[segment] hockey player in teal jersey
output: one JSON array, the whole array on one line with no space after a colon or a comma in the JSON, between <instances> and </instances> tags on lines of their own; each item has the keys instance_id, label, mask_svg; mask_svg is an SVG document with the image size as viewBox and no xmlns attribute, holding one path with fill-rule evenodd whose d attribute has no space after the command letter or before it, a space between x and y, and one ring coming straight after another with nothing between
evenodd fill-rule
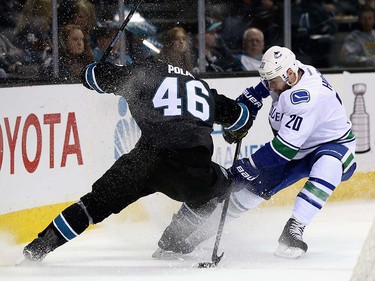
<instances>
[{"instance_id":1,"label":"hockey player in teal jersey","mask_svg":"<svg viewBox=\"0 0 375 281\"><path fill-rule=\"evenodd\" d=\"M127 99L132 114L142 132L140 139L130 152L121 156L92 186L92 190L81 197L79 201L67 207L30 243L24 247L24 258L33 261L42 261L47 254L84 232L92 224L98 224L111 215L116 214L140 198L160 191L174 200L185 202L186 209L201 214L192 220L195 224L189 230L194 231L206 218L199 210L202 206L206 212L209 205L216 207L210 203L212 198L220 197L224 198L231 183L228 179L226 170L210 160L213 154L212 129L214 123L220 124L243 136L252 125L253 106L245 100L245 104L232 100L210 88L206 82L195 77L187 71L160 60L152 60L136 61L129 66L121 66L108 63L92 63L86 66L82 73L83 86L102 94L109 93L122 96ZM175 246L176 250L186 252L184 245ZM177 214L176 218L183 220L182 214Z\"/></svg>"},{"instance_id":2,"label":"hockey player in teal jersey","mask_svg":"<svg viewBox=\"0 0 375 281\"><path fill-rule=\"evenodd\" d=\"M302 237L305 228L325 204L341 181L348 180L352 175L356 167L354 156L355 152L355 137L351 130L351 123L348 118L339 95L332 86L317 69L312 66L303 64L296 60L295 54L286 47L272 46L263 56L259 72L262 82L255 87L248 88L236 100L257 100L261 105L263 97L272 96L272 105L269 115L269 121L274 132L274 138L259 149L250 157L237 160L228 170L236 185L236 189L231 195L227 217L233 218L248 210L256 207L264 201L269 199L276 193L303 178L308 178L302 189L297 195L292 212L291 217L287 222L278 241L279 246L274 253L278 256L288 258L298 258L307 251L308 247ZM211 220L191 235L182 238L183 243L187 244L192 251L198 244L216 233L219 218L213 214ZM159 241L159 248L154 254L154 258L161 258L174 248L169 245L169 249L164 249L164 241L170 241L174 234L170 230L178 221L172 220ZM226 140L237 141L235 133L225 130Z\"/></svg>"}]
</instances>

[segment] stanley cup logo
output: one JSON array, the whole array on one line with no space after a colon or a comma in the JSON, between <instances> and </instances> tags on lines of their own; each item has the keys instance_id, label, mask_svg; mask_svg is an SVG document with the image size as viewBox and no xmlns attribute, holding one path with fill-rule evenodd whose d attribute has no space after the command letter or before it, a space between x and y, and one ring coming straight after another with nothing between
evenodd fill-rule
<instances>
[{"instance_id":1,"label":"stanley cup logo","mask_svg":"<svg viewBox=\"0 0 375 281\"><path fill-rule=\"evenodd\" d=\"M356 137L357 142L356 153L364 153L370 150L370 127L369 114L366 112L365 105L364 95L366 91L366 84L360 83L356 83L358 84L353 84L352 88L355 98L353 112L350 116L350 119L352 123L352 130Z\"/></svg>"}]
</instances>

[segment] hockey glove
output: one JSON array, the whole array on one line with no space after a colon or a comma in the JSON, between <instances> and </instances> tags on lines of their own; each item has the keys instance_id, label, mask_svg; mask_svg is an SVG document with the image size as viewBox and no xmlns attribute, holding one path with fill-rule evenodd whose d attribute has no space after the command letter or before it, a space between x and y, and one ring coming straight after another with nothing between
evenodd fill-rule
<instances>
[{"instance_id":1,"label":"hockey glove","mask_svg":"<svg viewBox=\"0 0 375 281\"><path fill-rule=\"evenodd\" d=\"M236 161L235 161L234 165L229 168L229 172L234 183L240 185L246 185L253 181L259 176L260 172L250 161L250 158L244 158Z\"/></svg>"},{"instance_id":2,"label":"hockey glove","mask_svg":"<svg viewBox=\"0 0 375 281\"><path fill-rule=\"evenodd\" d=\"M236 100L238 103L242 103L246 105L250 113L251 117L254 121L256 117L258 112L261 108L263 106L262 99L263 98L267 97L269 95L269 91L261 81L257 86L248 88L247 87L244 91Z\"/></svg>"},{"instance_id":3,"label":"hockey glove","mask_svg":"<svg viewBox=\"0 0 375 281\"><path fill-rule=\"evenodd\" d=\"M247 106L245 104L237 102L237 106L241 109L240 113L237 119L232 125L228 127L224 127L223 130L222 134L224 138L228 143L232 144L232 142L237 143L247 135L248 131L251 127L253 124L253 120L250 116L249 110Z\"/></svg>"},{"instance_id":4,"label":"hockey glove","mask_svg":"<svg viewBox=\"0 0 375 281\"><path fill-rule=\"evenodd\" d=\"M81 80L84 86L90 90L94 90L99 93L105 93L105 91L98 85L97 80L95 76L96 69L101 69L109 67L107 66L112 64L108 62L102 62L104 63L98 62L92 62L83 68L80 75L81 76Z\"/></svg>"},{"instance_id":5,"label":"hockey glove","mask_svg":"<svg viewBox=\"0 0 375 281\"><path fill-rule=\"evenodd\" d=\"M232 131L224 128L222 133L224 140L230 144L234 143L238 143L241 140L247 135L248 131L248 129L240 130L236 131ZM251 122L252 124L252 119Z\"/></svg>"}]
</instances>

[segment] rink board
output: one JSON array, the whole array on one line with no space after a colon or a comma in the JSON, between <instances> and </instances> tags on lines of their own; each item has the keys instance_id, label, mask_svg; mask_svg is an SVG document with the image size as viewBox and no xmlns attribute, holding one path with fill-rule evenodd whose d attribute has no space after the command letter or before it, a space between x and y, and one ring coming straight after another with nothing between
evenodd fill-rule
<instances>
[{"instance_id":1,"label":"rink board","mask_svg":"<svg viewBox=\"0 0 375 281\"><path fill-rule=\"evenodd\" d=\"M68 205L90 190L92 184L121 154L129 152L140 136L140 132L129 111L125 100L111 95L100 95L86 89L80 85L53 85L12 88L2 88L0 92L0 180L0 230L12 233L18 242L26 242ZM342 183L331 199L336 200L374 198L373 188L375 165L373 150L357 155L358 169L353 178L346 183ZM356 83L364 83L367 87L364 99L367 105L375 104L375 82L371 73L353 74L346 74L325 75L340 94L349 116L353 111L354 99L352 85ZM243 142L240 157L246 157L252 154L263 144L272 138L267 119L270 102L268 98L253 127ZM256 84L259 80L253 77L243 78L207 79L211 87L216 88L219 92L235 98L246 87ZM213 134L215 145L213 160L227 168L233 160L234 146L228 144L221 138L221 127L215 126ZM304 183L302 181L291 188L281 192L264 205L278 205L291 204ZM147 206L141 200L118 217L131 220L147 219L148 215ZM375 108L368 106L366 110L370 119L369 138L368 146L374 146ZM171 215L178 207L177 202L163 201L166 215ZM158 200L153 201L157 207Z\"/></svg>"},{"instance_id":2,"label":"rink board","mask_svg":"<svg viewBox=\"0 0 375 281\"><path fill-rule=\"evenodd\" d=\"M74 202L69 202L33 208L6 214L0 216L0 232L6 232L11 234L14 238L16 243L26 243L32 239L58 215L61 211ZM163 195L158 194L162 199L158 198L154 195L149 196L146 200L141 199L133 204L116 216L119 223L144 221L150 219L150 214L149 207L151 203L153 208L159 208L164 217L171 218L173 213L177 211L180 205L179 202L173 201ZM356 173L350 181L341 183L328 202L350 200L371 199L375 199L375 189L371 186L375 181L375 172L367 173ZM301 181L275 195L271 200L267 201L260 206L262 208L278 206L291 205L299 191L303 187L304 181Z\"/></svg>"}]
</instances>

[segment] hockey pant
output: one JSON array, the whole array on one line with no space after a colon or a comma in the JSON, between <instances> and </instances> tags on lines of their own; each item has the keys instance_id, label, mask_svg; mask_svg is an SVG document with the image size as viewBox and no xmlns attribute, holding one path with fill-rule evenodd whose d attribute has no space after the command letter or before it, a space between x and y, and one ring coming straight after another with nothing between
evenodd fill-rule
<instances>
[{"instance_id":1,"label":"hockey pant","mask_svg":"<svg viewBox=\"0 0 375 281\"><path fill-rule=\"evenodd\" d=\"M231 194L227 217L228 220L239 217L241 213L254 208L281 190L304 178L309 178L297 196L292 213L292 216L300 222L306 225L310 223L313 218L324 205L340 182L348 180L352 175L356 169L356 165L353 154L346 146L339 144L333 143L323 145L303 159L291 161L287 165L270 169L263 169L256 181L249 189L242 189ZM196 246L201 242L215 234L220 220L222 205L219 204L220 208L216 209L204 226L201 227L186 240Z\"/></svg>"},{"instance_id":2,"label":"hockey pant","mask_svg":"<svg viewBox=\"0 0 375 281\"><path fill-rule=\"evenodd\" d=\"M72 239L83 232L89 225L101 222L112 214L116 214L140 198L158 192L162 192L174 200L186 202L198 210L212 198L221 197L225 194L229 181L225 176L220 166L211 162L209 153L199 148L180 151L158 150L152 147L138 146L129 153L120 157L106 173L93 184L92 191L82 197L80 201L70 206L60 213L47 228L53 227L55 232L67 241Z\"/></svg>"}]
</instances>

